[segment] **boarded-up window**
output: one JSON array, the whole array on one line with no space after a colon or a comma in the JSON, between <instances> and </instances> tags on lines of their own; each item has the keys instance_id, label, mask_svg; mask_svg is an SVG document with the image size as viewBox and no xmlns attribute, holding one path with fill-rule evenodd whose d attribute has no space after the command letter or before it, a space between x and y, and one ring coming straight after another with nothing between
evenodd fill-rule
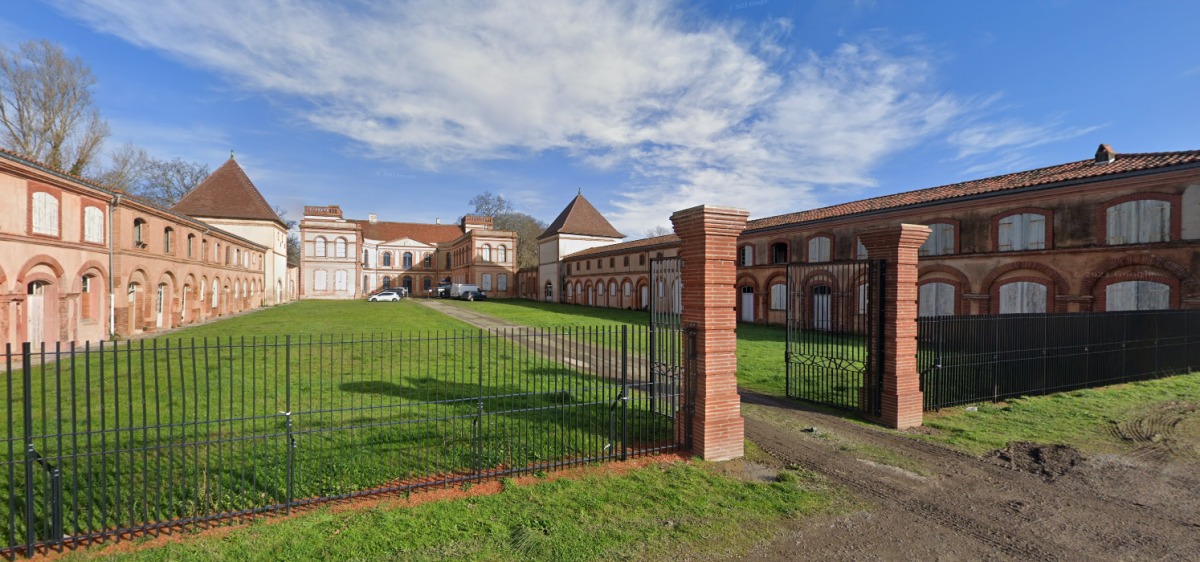
<instances>
[{"instance_id":1,"label":"boarded-up window","mask_svg":"<svg viewBox=\"0 0 1200 562\"><path fill-rule=\"evenodd\" d=\"M315 257L326 257L327 248L326 245L326 240L322 237L317 237L314 241L314 253Z\"/></svg>"},{"instance_id":2,"label":"boarded-up window","mask_svg":"<svg viewBox=\"0 0 1200 562\"><path fill-rule=\"evenodd\" d=\"M1111 206L1107 211L1107 244L1111 245L1162 242L1169 241L1170 205L1169 201L1153 200L1135 200Z\"/></svg>"},{"instance_id":3,"label":"boarded-up window","mask_svg":"<svg viewBox=\"0 0 1200 562\"><path fill-rule=\"evenodd\" d=\"M931 230L931 234L919 249L919 255L926 256L949 255L954 253L955 242L954 238L955 234L955 229L953 224L945 223L935 223L928 225Z\"/></svg>"},{"instance_id":4,"label":"boarded-up window","mask_svg":"<svg viewBox=\"0 0 1200 562\"><path fill-rule=\"evenodd\" d=\"M1046 248L1046 217L1040 214L1030 213L1022 213L1008 216L1000 220L998 226L998 250L1005 251L1038 250Z\"/></svg>"},{"instance_id":5,"label":"boarded-up window","mask_svg":"<svg viewBox=\"0 0 1200 562\"><path fill-rule=\"evenodd\" d=\"M740 254L740 266L752 266L754 262L753 251L753 246L748 245L742 247Z\"/></svg>"},{"instance_id":6,"label":"boarded-up window","mask_svg":"<svg viewBox=\"0 0 1200 562\"><path fill-rule=\"evenodd\" d=\"M314 282L313 286L315 291L323 291L327 289L327 272L323 271L316 271L314 274Z\"/></svg>"},{"instance_id":7,"label":"boarded-up window","mask_svg":"<svg viewBox=\"0 0 1200 562\"><path fill-rule=\"evenodd\" d=\"M625 281L623 285L623 296L627 298L631 296L632 288L630 281Z\"/></svg>"},{"instance_id":8,"label":"boarded-up window","mask_svg":"<svg viewBox=\"0 0 1200 562\"><path fill-rule=\"evenodd\" d=\"M219 284L218 280L214 280L212 284L211 295L211 307L216 308L219 304Z\"/></svg>"},{"instance_id":9,"label":"boarded-up window","mask_svg":"<svg viewBox=\"0 0 1200 562\"><path fill-rule=\"evenodd\" d=\"M1002 285L999 290L999 312L1003 314L1024 313L1045 313L1047 309L1047 290L1045 285L1033 282L1013 282Z\"/></svg>"},{"instance_id":10,"label":"boarded-up window","mask_svg":"<svg viewBox=\"0 0 1200 562\"><path fill-rule=\"evenodd\" d=\"M59 232L59 200L51 194L44 192L34 192L32 198L33 202L32 225L32 231L38 234L53 235L57 236Z\"/></svg>"},{"instance_id":11,"label":"boarded-up window","mask_svg":"<svg viewBox=\"0 0 1200 562\"><path fill-rule=\"evenodd\" d=\"M497 287L498 291L504 292L508 290L507 283L507 274L498 274Z\"/></svg>"},{"instance_id":12,"label":"boarded-up window","mask_svg":"<svg viewBox=\"0 0 1200 562\"><path fill-rule=\"evenodd\" d=\"M91 243L104 243L105 239L104 228L104 214L102 210L96 207L89 206L84 208L84 241Z\"/></svg>"},{"instance_id":13,"label":"boarded-up window","mask_svg":"<svg viewBox=\"0 0 1200 562\"><path fill-rule=\"evenodd\" d=\"M856 259L860 260L864 260L868 259L868 253L866 248L864 244L858 239L856 247Z\"/></svg>"},{"instance_id":14,"label":"boarded-up window","mask_svg":"<svg viewBox=\"0 0 1200 562\"><path fill-rule=\"evenodd\" d=\"M787 288L785 284L781 283L770 285L770 306L771 310L785 310L787 305Z\"/></svg>"},{"instance_id":15,"label":"boarded-up window","mask_svg":"<svg viewBox=\"0 0 1200 562\"><path fill-rule=\"evenodd\" d=\"M1106 311L1163 310L1170 308L1170 287L1166 284L1150 281L1129 281L1111 284L1106 287Z\"/></svg>"},{"instance_id":16,"label":"boarded-up window","mask_svg":"<svg viewBox=\"0 0 1200 562\"><path fill-rule=\"evenodd\" d=\"M347 291L347 274L345 270L339 270L335 272L335 290L342 292Z\"/></svg>"},{"instance_id":17,"label":"boarded-up window","mask_svg":"<svg viewBox=\"0 0 1200 562\"><path fill-rule=\"evenodd\" d=\"M919 289L918 300L918 316L945 316L954 314L955 290L954 284L934 282L921 285Z\"/></svg>"},{"instance_id":18,"label":"boarded-up window","mask_svg":"<svg viewBox=\"0 0 1200 562\"><path fill-rule=\"evenodd\" d=\"M482 275L482 282L481 289L484 291L492 291L492 275L487 273Z\"/></svg>"},{"instance_id":19,"label":"boarded-up window","mask_svg":"<svg viewBox=\"0 0 1200 562\"><path fill-rule=\"evenodd\" d=\"M616 296L617 292L617 285L615 281L610 281L609 284L609 295L612 296Z\"/></svg>"},{"instance_id":20,"label":"boarded-up window","mask_svg":"<svg viewBox=\"0 0 1200 562\"><path fill-rule=\"evenodd\" d=\"M821 236L808 240L808 262L812 263L825 262L830 261L831 243L830 237Z\"/></svg>"}]
</instances>

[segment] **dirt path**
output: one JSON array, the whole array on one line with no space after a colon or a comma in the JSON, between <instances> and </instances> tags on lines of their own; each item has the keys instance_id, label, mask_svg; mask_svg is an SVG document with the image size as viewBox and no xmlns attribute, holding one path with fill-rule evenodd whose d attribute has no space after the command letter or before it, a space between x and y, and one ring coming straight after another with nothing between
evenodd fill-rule
<instances>
[{"instance_id":1,"label":"dirt path","mask_svg":"<svg viewBox=\"0 0 1200 562\"><path fill-rule=\"evenodd\" d=\"M792 528L740 558L747 560L1200 560L1200 449L1173 451L1147 436L1144 452L1127 457L1109 456L1088 459L1068 448L1018 446L996 459L980 459L911 437L806 408L802 402L742 392L747 438L766 452L775 468L795 467L815 472L851 493L863 506L843 514L800 519ZM514 326L484 314L432 301L423 304L480 327L493 331ZM1164 423L1148 420L1115 431L1162 435ZM735 460L722 469L762 475L762 467ZM563 354L563 342L525 342L549 353ZM588 364L604 362L600 353L570 358ZM710 559L705 553L687 553L680 559Z\"/></svg>"},{"instance_id":2,"label":"dirt path","mask_svg":"<svg viewBox=\"0 0 1200 562\"><path fill-rule=\"evenodd\" d=\"M785 466L795 465L821 474L851 491L870 508L846 515L806 521L744 558L756 560L1196 560L1200 555L1200 481L1195 464L1151 464L1120 458L1085 459L1071 452L1048 448L1015 451L1013 461L982 460L900 434L861 425L827 414L804 410L795 402L761 395L743 394L748 438Z\"/></svg>"}]
</instances>

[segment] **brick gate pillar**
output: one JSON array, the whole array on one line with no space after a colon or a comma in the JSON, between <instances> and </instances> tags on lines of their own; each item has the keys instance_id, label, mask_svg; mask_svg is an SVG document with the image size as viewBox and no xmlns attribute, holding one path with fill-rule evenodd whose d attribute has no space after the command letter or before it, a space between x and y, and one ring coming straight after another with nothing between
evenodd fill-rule
<instances>
[{"instance_id":1,"label":"brick gate pillar","mask_svg":"<svg viewBox=\"0 0 1200 562\"><path fill-rule=\"evenodd\" d=\"M729 207L700 206L675 212L671 218L676 233L681 240L682 323L686 326L695 325L697 329L696 344L695 408L693 430L693 451L706 460L717 461L738 458L744 454L744 421L740 413L740 398L737 392L735 291L737 237L744 230L748 215L746 211Z\"/></svg>"},{"instance_id":2,"label":"brick gate pillar","mask_svg":"<svg viewBox=\"0 0 1200 562\"><path fill-rule=\"evenodd\" d=\"M931 233L930 227L922 225L903 224L869 230L859 235L870 259L883 259L887 261L885 268L885 304L882 317L883 327L883 350L881 359L883 371L882 422L889 427L898 428L921 426L923 419L923 399L916 359L917 351L918 250Z\"/></svg>"}]
</instances>

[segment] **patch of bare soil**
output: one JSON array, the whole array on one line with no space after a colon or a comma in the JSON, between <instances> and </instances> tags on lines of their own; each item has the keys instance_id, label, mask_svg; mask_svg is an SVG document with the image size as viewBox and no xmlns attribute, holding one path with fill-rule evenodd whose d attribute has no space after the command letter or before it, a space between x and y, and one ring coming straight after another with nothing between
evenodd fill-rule
<instances>
[{"instance_id":1,"label":"patch of bare soil","mask_svg":"<svg viewBox=\"0 0 1200 562\"><path fill-rule=\"evenodd\" d=\"M1171 443L1167 455L1088 457L1069 447L1019 442L984 459L972 457L929 442L805 409L802 403L744 393L747 437L783 466L797 465L825 476L831 483L842 486L868 507L845 514L797 521L794 527L743 557L748 560L1195 560L1200 548L1200 480L1190 439L1195 437L1194 410L1164 408L1182 415L1174 422L1169 412L1150 421L1126 424L1124 431L1143 436L1148 444ZM822 434L802 432L801 427L821 427ZM905 471L887 463L903 461ZM889 450L895 461L876 452Z\"/></svg>"}]
</instances>

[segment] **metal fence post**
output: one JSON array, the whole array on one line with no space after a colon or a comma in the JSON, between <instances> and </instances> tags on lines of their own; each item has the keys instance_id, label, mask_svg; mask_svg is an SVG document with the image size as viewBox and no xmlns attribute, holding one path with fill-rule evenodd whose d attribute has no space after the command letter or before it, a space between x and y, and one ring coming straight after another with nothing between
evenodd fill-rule
<instances>
[{"instance_id":1,"label":"metal fence post","mask_svg":"<svg viewBox=\"0 0 1200 562\"><path fill-rule=\"evenodd\" d=\"M622 403L621 420L621 446L620 457L622 461L627 460L627 415L629 396L630 392L628 378L629 347L628 344L628 325L621 325L621 378L622 384L621 399Z\"/></svg>"},{"instance_id":2,"label":"metal fence post","mask_svg":"<svg viewBox=\"0 0 1200 562\"><path fill-rule=\"evenodd\" d=\"M34 554L34 546L36 541L35 524L34 470L37 454L33 441L32 381L31 346L30 342L22 342L23 405L23 430L26 453L25 457L26 543L26 558L32 558Z\"/></svg>"},{"instance_id":3,"label":"metal fence post","mask_svg":"<svg viewBox=\"0 0 1200 562\"><path fill-rule=\"evenodd\" d=\"M482 457L483 445L482 428L484 409L484 350L486 330L480 328L479 333L478 358L478 388L477 415L474 421L473 464L475 478L480 478L482 471Z\"/></svg>"},{"instance_id":4,"label":"metal fence post","mask_svg":"<svg viewBox=\"0 0 1200 562\"><path fill-rule=\"evenodd\" d=\"M291 394L291 335L286 335L285 340L285 421L287 441L286 462L286 495L285 499L286 513L290 514L294 499L294 470L295 440L293 432Z\"/></svg>"}]
</instances>

